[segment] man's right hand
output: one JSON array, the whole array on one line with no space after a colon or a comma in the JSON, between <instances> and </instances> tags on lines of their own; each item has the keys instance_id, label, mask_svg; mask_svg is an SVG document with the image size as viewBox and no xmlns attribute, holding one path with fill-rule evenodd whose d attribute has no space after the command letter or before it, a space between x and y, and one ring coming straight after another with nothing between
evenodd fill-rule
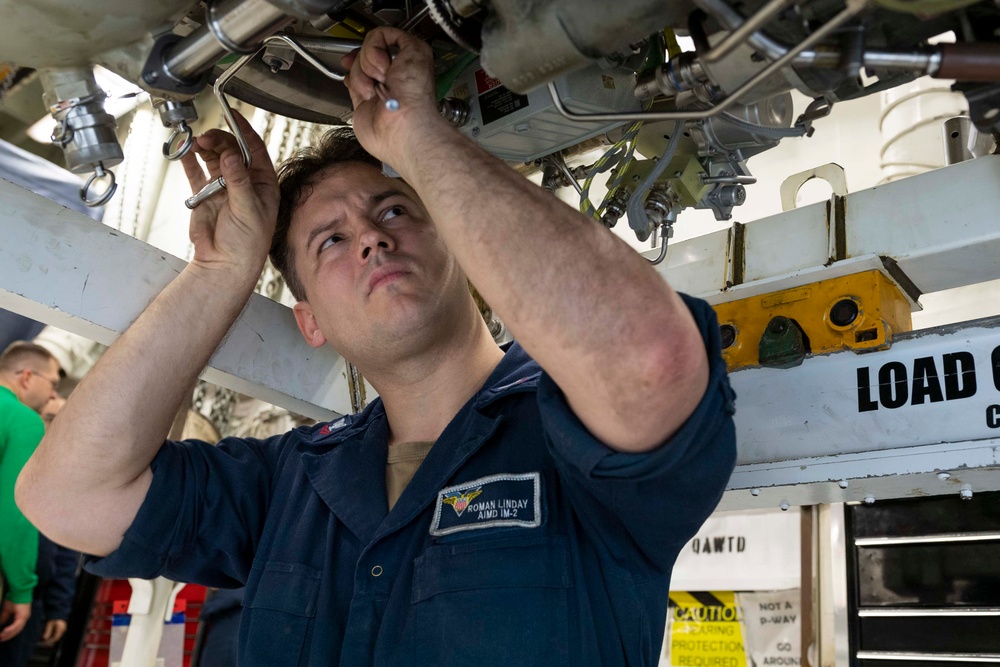
<instances>
[{"instance_id":1,"label":"man's right hand","mask_svg":"<svg viewBox=\"0 0 1000 667\"><path fill-rule=\"evenodd\" d=\"M268 252L277 214L279 195L275 171L263 142L250 125L238 112L234 114L251 152L251 165L249 171L244 167L238 144L233 134L219 130L210 130L196 139L192 150L181 159L193 192L198 192L206 184L221 175L225 178L228 189L204 201L191 212L190 237L194 247L193 265L214 269L218 268L250 272L258 276ZM205 163L205 169L199 164L197 156Z\"/></svg>"},{"instance_id":2,"label":"man's right hand","mask_svg":"<svg viewBox=\"0 0 1000 667\"><path fill-rule=\"evenodd\" d=\"M16 604L8 600L4 600L2 608L0 611L0 642L6 642L18 635L24 628L31 615L32 605L31 603Z\"/></svg>"}]
</instances>

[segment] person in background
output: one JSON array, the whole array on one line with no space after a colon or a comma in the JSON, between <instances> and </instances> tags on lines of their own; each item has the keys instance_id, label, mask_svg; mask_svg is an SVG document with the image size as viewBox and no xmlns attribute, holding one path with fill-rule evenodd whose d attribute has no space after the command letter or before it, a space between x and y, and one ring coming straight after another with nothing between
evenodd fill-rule
<instances>
[{"instance_id":1,"label":"person in background","mask_svg":"<svg viewBox=\"0 0 1000 667\"><path fill-rule=\"evenodd\" d=\"M60 382L61 369L52 354L41 345L17 340L6 348L0 356L0 572L4 581L2 607L0 611L0 648L22 632L31 615L33 593L37 583L36 566L38 551L38 531L24 516L14 503L14 488L19 473L36 448L44 434L44 424L38 413L48 401L56 396L56 385ZM0 664L8 664L0 653Z\"/></svg>"},{"instance_id":2,"label":"person in background","mask_svg":"<svg viewBox=\"0 0 1000 667\"><path fill-rule=\"evenodd\" d=\"M69 615L71 611L80 556L77 552L58 545L39 532L36 572L38 582L34 589L31 614L23 630L10 640L0 644L0 667L28 667L32 650L40 641L42 645L51 647L58 643L67 630ZM46 430L65 403L65 399L56 395L42 407L40 414Z\"/></svg>"}]
</instances>

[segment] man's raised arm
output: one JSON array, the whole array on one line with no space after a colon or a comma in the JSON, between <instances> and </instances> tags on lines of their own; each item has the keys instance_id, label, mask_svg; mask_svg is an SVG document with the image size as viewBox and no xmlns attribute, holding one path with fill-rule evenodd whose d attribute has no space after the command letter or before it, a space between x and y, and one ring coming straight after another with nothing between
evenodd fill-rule
<instances>
[{"instance_id":1,"label":"man's raised arm","mask_svg":"<svg viewBox=\"0 0 1000 667\"><path fill-rule=\"evenodd\" d=\"M277 210L278 191L274 171L265 147L244 119L239 118L252 150L253 165L249 173L243 166L234 138L216 130L197 139L194 151L183 158L185 171L194 190L221 173L228 183L228 192L204 202L192 213L190 235L195 248L194 259L147 308L81 382L23 470L16 487L16 499L24 514L44 533L63 545L94 555L106 555L118 547L148 491L152 477L149 465L159 450L183 399L251 295L267 255ZM201 155L209 171L207 178L194 153Z\"/></svg>"},{"instance_id":2,"label":"man's raised arm","mask_svg":"<svg viewBox=\"0 0 1000 667\"><path fill-rule=\"evenodd\" d=\"M617 450L639 452L652 449L680 427L701 400L709 377L705 345L684 302L643 258L603 228L520 176L449 127L436 113L430 49L414 37L394 29L380 29L370 34L359 54L344 59L351 70L349 85L355 106L354 129L365 148L392 166L415 188L452 252L482 295L501 316L522 345L557 382L574 411L593 434ZM399 102L399 110L389 111L382 100L389 94ZM393 61L387 54L399 50Z\"/></svg>"}]
</instances>

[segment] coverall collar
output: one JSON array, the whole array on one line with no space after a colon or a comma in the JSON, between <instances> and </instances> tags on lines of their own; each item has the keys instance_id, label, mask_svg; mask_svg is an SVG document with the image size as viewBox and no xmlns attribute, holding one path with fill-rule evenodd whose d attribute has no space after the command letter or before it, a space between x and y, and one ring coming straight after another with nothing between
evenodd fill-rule
<instances>
[{"instance_id":1,"label":"coverall collar","mask_svg":"<svg viewBox=\"0 0 1000 667\"><path fill-rule=\"evenodd\" d=\"M503 418L483 413L490 404L510 394L532 390L538 384L539 372L525 377L517 371L532 361L518 344L503 345L505 354L484 385L455 416L438 439L389 515L386 496L385 475L388 441L388 422L381 400L377 399L358 415L345 417L330 424L320 424L298 445L309 481L329 508L359 540L367 544L405 526L436 498L436 493L450 478L494 433Z\"/></svg>"}]
</instances>

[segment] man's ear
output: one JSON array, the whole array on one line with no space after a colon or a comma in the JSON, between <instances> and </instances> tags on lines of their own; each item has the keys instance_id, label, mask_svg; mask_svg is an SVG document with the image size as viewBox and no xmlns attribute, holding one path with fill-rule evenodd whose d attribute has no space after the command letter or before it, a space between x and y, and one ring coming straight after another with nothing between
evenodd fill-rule
<instances>
[{"instance_id":1,"label":"man's ear","mask_svg":"<svg viewBox=\"0 0 1000 667\"><path fill-rule=\"evenodd\" d=\"M293 311L297 325L301 333L308 344L314 348L318 348L325 344L327 340L325 336L320 330L317 322L310 305L304 301L299 301L293 307Z\"/></svg>"}]
</instances>

